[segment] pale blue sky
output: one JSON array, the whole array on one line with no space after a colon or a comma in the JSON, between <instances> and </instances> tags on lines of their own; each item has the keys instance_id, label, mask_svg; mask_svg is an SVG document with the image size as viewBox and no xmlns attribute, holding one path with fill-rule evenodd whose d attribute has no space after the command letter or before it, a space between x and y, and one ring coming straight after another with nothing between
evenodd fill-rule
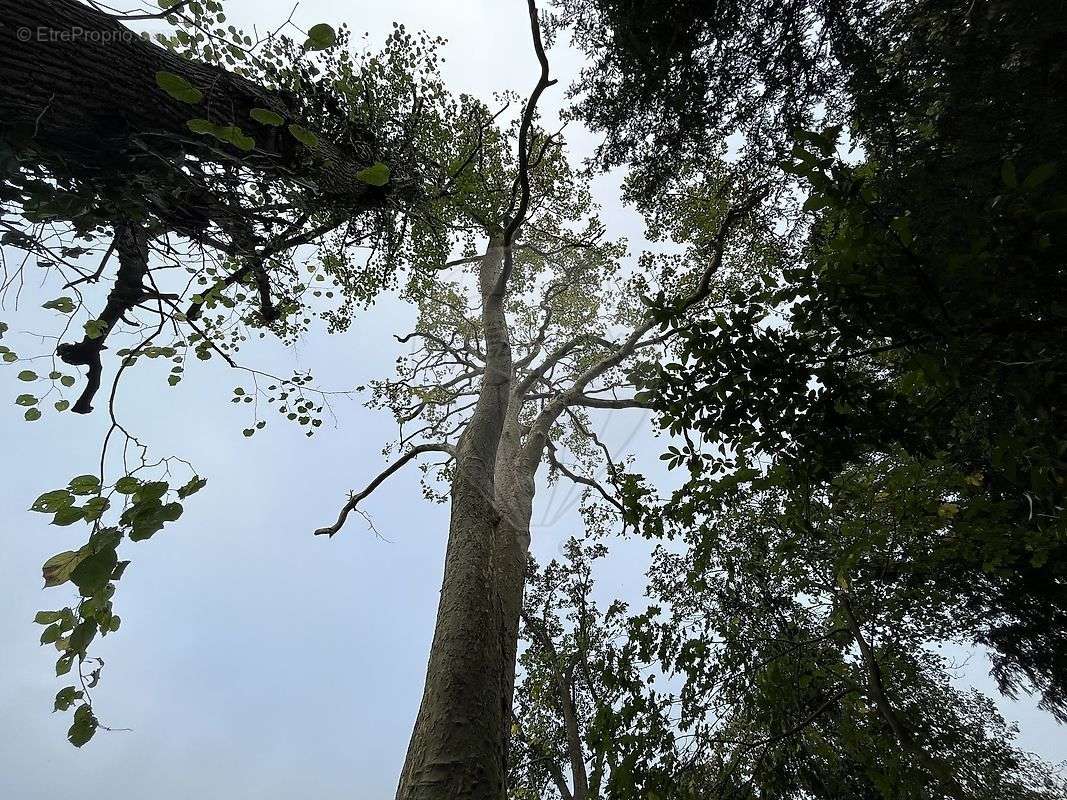
<instances>
[{"instance_id":1,"label":"pale blue sky","mask_svg":"<svg viewBox=\"0 0 1067 800\"><path fill-rule=\"evenodd\" d=\"M44 516L23 512L37 495L93 468L105 422L104 416L54 415L27 425L13 406L0 415L5 462L0 489L0 582L5 594L0 617L0 797L27 800L61 797L184 800L191 797L269 800L391 797L420 695L436 606L448 509L422 501L416 470L399 473L365 504L387 542L376 539L357 518L332 542L311 536L312 529L333 520L348 488L360 485L382 468L381 448L393 437L392 419L345 398L334 403L339 423L308 440L299 428L276 424L245 440L246 410L227 402L236 377L216 362L196 368L176 390L165 386L165 367L135 369L120 401L124 419L159 454L179 454L211 481L203 492L188 501L184 517L149 542L123 545L133 561L115 598L123 629L93 647L108 661L94 700L103 722L134 731L101 735L79 752L64 741L70 715L48 713L61 682L53 677L54 649L38 647L34 611L64 605L65 590L40 590L39 566L50 554L80 545L81 527L51 528ZM334 3L304 0L295 18L303 24L344 21L380 42L395 20L449 38L443 70L451 87L487 98L495 89L527 92L536 77L523 1ZM407 331L412 310L386 298L340 337L315 332L290 351L266 344L246 350L243 361L281 374L311 366L321 386L347 388L390 373L398 348L391 335ZM1061 730L1029 703L1002 705L1022 726L1022 744L1056 761L1067 758ZM605 570L606 586L635 600L641 593L644 543L621 544ZM564 538L580 529L572 509L560 516L535 510L534 553L551 558ZM278 0L228 0L226 13L238 26L269 25L287 15L290 6ZM619 207L614 177L596 182L612 233L640 241L638 217ZM552 54L553 71L566 85L580 61L558 46ZM608 435L621 443L641 420L624 414L612 420ZM653 475L659 446L645 434L634 443ZM49 330L7 308L0 315L15 330ZM13 371L0 371L4 403L17 393ZM584 155L593 139L571 128L571 148ZM983 660L977 657L969 672L985 686ZM542 491L540 506L571 504ZM562 86L548 95L548 108L562 99ZM28 309L40 303L29 289Z\"/></svg>"}]
</instances>

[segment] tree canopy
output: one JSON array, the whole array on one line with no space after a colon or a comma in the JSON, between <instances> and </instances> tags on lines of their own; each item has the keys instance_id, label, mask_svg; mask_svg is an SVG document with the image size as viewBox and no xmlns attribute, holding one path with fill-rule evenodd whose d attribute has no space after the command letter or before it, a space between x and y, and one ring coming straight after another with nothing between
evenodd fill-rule
<instances>
[{"instance_id":1,"label":"tree canopy","mask_svg":"<svg viewBox=\"0 0 1067 800\"><path fill-rule=\"evenodd\" d=\"M151 12L122 14L76 0L0 3L0 240L5 249L0 302L40 289L51 335L16 335L0 321L0 356L19 386L15 405L29 424L57 412L108 416L100 453L77 455L76 476L32 503L57 526L86 524L85 543L43 563L44 586L76 590L67 606L37 613L42 643L58 650L56 711L72 712L69 742L81 748L103 727L91 698L104 666L89 647L121 626L114 597L133 547L176 522L207 479L177 455L160 456L121 420L116 401L128 371L163 361L169 386L188 379L196 362L219 358L237 375L228 399L248 410L247 437L267 427L267 410L315 435L331 398L309 370L278 376L243 363L243 343L270 335L290 345L316 324L341 334L385 292L413 308L416 324L395 337L411 351L368 387L370 408L389 410L398 424L386 465L340 503L338 518L314 533L335 536L370 494L404 466L419 461L425 496L451 506L443 579L425 686L398 788L398 800L801 798L1057 799L1067 790L1057 770L1021 750L989 697L959 687L946 648L986 648L1001 693L1035 692L1054 719L1067 723L1067 462L1064 256L1067 10L1035 2L819 0L691 3L680 0L557 0L544 11L528 0L531 90L480 99L447 86L439 67L443 40L395 24L380 50L358 45L346 26L284 24L255 40L232 25L216 0L164 0ZM530 556L538 487L558 480L580 487L585 531L547 564ZM541 112L557 81L546 45L568 40L589 59L566 93L564 117L588 124L603 140L583 170ZM676 491L601 437L596 414L651 409ZM646 609L604 595L595 573L618 535L651 540ZM638 253L608 230L591 188L597 173L625 166L622 194L642 215L651 246ZM87 27L115 44L107 51L78 36L47 43L12 31ZM144 38L122 25L161 19L171 32Z\"/></svg>"}]
</instances>

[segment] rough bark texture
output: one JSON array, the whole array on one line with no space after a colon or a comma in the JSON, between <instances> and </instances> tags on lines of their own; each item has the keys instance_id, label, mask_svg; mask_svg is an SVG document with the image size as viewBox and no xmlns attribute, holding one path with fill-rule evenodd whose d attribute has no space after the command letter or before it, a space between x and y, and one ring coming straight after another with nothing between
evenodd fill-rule
<instances>
[{"instance_id":1,"label":"rough bark texture","mask_svg":"<svg viewBox=\"0 0 1067 800\"><path fill-rule=\"evenodd\" d=\"M207 160L237 156L246 165L274 171L293 170L312 177L323 191L334 193L381 193L355 179L355 173L372 161L370 140L357 151L337 146L322 138L311 153L285 129L257 124L248 114L255 107L267 108L297 123L288 100L226 70L184 59L132 33L111 17L75 0L0 0L0 128L19 131L49 156L62 159L67 169L101 173L136 169L129 162L141 149L132 143L138 137L162 151L179 139L203 143L196 155ZM213 139L192 134L185 123L197 116L220 125L236 124L256 140L256 150L251 156ZM159 70L178 74L204 93L203 101L194 105L180 102L158 87L155 76Z\"/></svg>"},{"instance_id":2,"label":"rough bark texture","mask_svg":"<svg viewBox=\"0 0 1067 800\"><path fill-rule=\"evenodd\" d=\"M510 454L517 450L517 428L510 399L513 367L503 303L504 285L499 279L504 262L502 248L492 241L480 268L487 364L475 411L459 442L452 493L450 527L441 595L423 696L397 793L398 800L442 800L446 798L501 800L505 790L507 746L525 560L528 543L533 479L510 475Z\"/></svg>"}]
</instances>

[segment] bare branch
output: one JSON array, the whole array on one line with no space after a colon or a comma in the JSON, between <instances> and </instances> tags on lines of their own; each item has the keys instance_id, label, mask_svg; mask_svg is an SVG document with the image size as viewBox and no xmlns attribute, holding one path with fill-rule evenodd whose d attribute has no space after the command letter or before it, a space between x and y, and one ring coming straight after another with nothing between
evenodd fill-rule
<instances>
[{"instance_id":1,"label":"bare branch","mask_svg":"<svg viewBox=\"0 0 1067 800\"><path fill-rule=\"evenodd\" d=\"M653 407L649 403L636 400L635 398L599 398L590 396L586 394L581 394L574 397L568 405L602 409L650 409Z\"/></svg>"},{"instance_id":2,"label":"bare branch","mask_svg":"<svg viewBox=\"0 0 1067 800\"><path fill-rule=\"evenodd\" d=\"M455 448L447 443L420 444L408 451L382 472L363 490L357 494L352 494L340 513L337 520L333 525L315 530L315 535L327 535L331 537L339 531L344 524L348 516L362 500L367 497L388 478L413 459L426 452L446 452L454 457L456 453Z\"/></svg>"},{"instance_id":3,"label":"bare branch","mask_svg":"<svg viewBox=\"0 0 1067 800\"><path fill-rule=\"evenodd\" d=\"M531 31L534 47L541 69L540 76L525 106L520 123L518 146L518 169L516 180L519 187L519 206L503 230L502 243L505 253L504 263L497 278L494 294L502 294L511 273L512 264L511 247L518 232L526 218L530 202L530 136L538 101L545 90L557 82L549 77L549 64L542 41L538 13L535 0L528 0Z\"/></svg>"},{"instance_id":4,"label":"bare branch","mask_svg":"<svg viewBox=\"0 0 1067 800\"><path fill-rule=\"evenodd\" d=\"M591 382L611 369L619 365L635 351L645 335L660 323L653 315L649 314L644 321L637 326L625 340L615 345L609 353L589 367L575 379L570 388L561 393L545 407L531 425L528 440L525 446L527 459L533 461L537 459L547 439L549 429L566 407L582 394ZM767 195L768 187L760 186L749 194L743 202L732 207L721 224L713 245L714 254L694 290L675 304L671 312L675 317L679 317L706 299L711 292L713 277L722 265L728 237L740 220L748 214Z\"/></svg>"},{"instance_id":5,"label":"bare branch","mask_svg":"<svg viewBox=\"0 0 1067 800\"><path fill-rule=\"evenodd\" d=\"M573 482L593 488L601 494L603 498L617 508L620 512L624 511L623 505L616 498L609 494L603 486L594 479L575 473L558 460L556 445L548 440L546 450L550 465Z\"/></svg>"}]
</instances>

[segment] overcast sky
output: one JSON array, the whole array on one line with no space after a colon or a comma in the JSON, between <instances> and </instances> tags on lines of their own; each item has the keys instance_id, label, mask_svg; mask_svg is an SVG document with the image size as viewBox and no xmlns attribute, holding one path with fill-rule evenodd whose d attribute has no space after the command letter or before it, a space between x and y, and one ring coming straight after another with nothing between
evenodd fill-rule
<instances>
[{"instance_id":1,"label":"overcast sky","mask_svg":"<svg viewBox=\"0 0 1067 800\"><path fill-rule=\"evenodd\" d=\"M108 662L93 701L104 724L134 730L100 735L80 751L65 743L69 714L49 714L54 693L64 684L53 677L54 648L39 647L34 612L68 603L66 589L40 590L40 563L53 553L80 546L84 527L52 528L45 516L23 512L37 495L93 469L105 423L103 415L55 415L28 425L13 406L0 415L0 439L5 457L0 492L0 584L5 592L0 614L0 797L25 800L61 797L176 800L194 797L269 800L391 797L420 697L441 575L448 509L422 501L416 470L399 473L365 504L385 542L355 519L333 541L311 536L311 530L333 520L349 488L359 487L383 467L382 448L393 436L392 419L347 399L336 402L337 427L328 422L309 440L299 428L275 424L249 440L242 436L248 414L227 401L238 380L213 361L174 389L165 386L165 367L136 369L120 400L121 415L158 455L181 454L210 480L206 489L187 502L185 516L149 542L123 545L124 557L134 558L115 595L123 629L93 647ZM380 43L395 20L448 38L443 69L450 88L487 98L497 90L529 91L537 75L522 0L334 3L304 0L295 17L303 25L344 22ZM278 375L312 367L319 385L344 389L390 373L399 347L392 338L412 323L412 310L386 298L341 336L313 333L290 350L267 345L250 349L243 359ZM535 512L534 553L547 560L567 536L580 531L570 495L541 490ZM1067 759L1063 731L1029 702L1000 702L1006 715L1021 722L1021 744L1053 760ZM604 573L613 591L638 600L642 587L644 543L621 543ZM617 178L607 176L595 184L611 233L641 241L640 218L617 203ZM229 21L246 28L271 26L289 13L282 0L228 0ZM643 428L641 416L629 411L611 418L607 436L621 446ZM551 54L554 74L566 85L581 62L561 44ZM654 475L659 445L641 432L631 443ZM571 127L571 149L582 157L595 140ZM3 403L19 392L12 370L0 371ZM9 308L0 311L14 331L39 329ZM980 655L965 672L982 687L988 685ZM564 94L558 86L546 98L549 120Z\"/></svg>"}]
</instances>

